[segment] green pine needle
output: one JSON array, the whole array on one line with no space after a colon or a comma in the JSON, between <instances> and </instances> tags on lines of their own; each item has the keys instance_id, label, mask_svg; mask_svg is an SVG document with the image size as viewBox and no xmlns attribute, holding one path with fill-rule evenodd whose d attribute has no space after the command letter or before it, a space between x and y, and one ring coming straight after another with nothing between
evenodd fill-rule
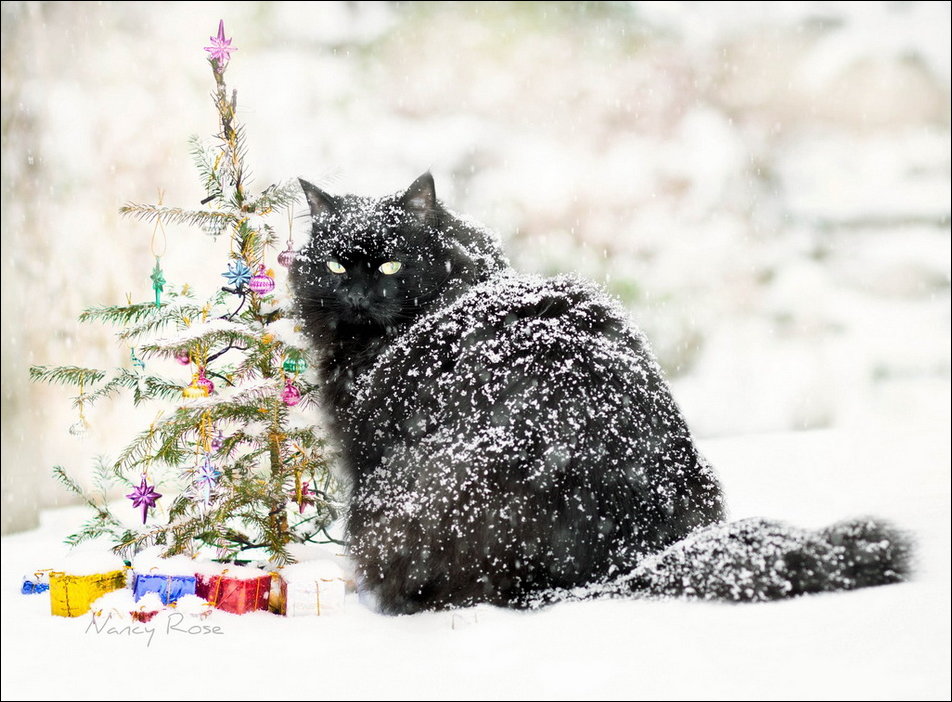
<instances>
[{"instance_id":1,"label":"green pine needle","mask_svg":"<svg viewBox=\"0 0 952 702\"><path fill-rule=\"evenodd\" d=\"M153 222L159 219L166 223L176 224L188 226L215 227L220 228L239 221L239 215L226 211L187 210L181 208L139 203L130 203L119 208L120 214L132 217L144 222Z\"/></svg>"},{"instance_id":2,"label":"green pine needle","mask_svg":"<svg viewBox=\"0 0 952 702\"><path fill-rule=\"evenodd\" d=\"M83 368L75 366L60 366L56 367L44 366L31 366L29 372L31 380L41 382L88 386L98 384L105 376L105 372L97 369Z\"/></svg>"}]
</instances>

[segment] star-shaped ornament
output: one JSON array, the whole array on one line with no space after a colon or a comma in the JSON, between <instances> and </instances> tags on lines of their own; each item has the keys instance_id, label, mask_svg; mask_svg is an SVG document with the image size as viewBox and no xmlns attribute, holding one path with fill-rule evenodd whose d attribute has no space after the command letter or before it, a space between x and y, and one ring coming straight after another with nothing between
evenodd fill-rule
<instances>
[{"instance_id":1,"label":"star-shaped ornament","mask_svg":"<svg viewBox=\"0 0 952 702\"><path fill-rule=\"evenodd\" d=\"M235 262L228 265L228 270L221 275L226 278L230 284L238 288L248 283L252 276L252 270L246 265L244 261L239 259Z\"/></svg>"},{"instance_id":2,"label":"star-shaped ornament","mask_svg":"<svg viewBox=\"0 0 952 702\"><path fill-rule=\"evenodd\" d=\"M301 498L299 502L299 513L303 513L306 507L307 506L316 504L315 503L316 492L309 486L309 481L304 481L301 486Z\"/></svg>"},{"instance_id":3,"label":"star-shaped ornament","mask_svg":"<svg viewBox=\"0 0 952 702\"><path fill-rule=\"evenodd\" d=\"M148 485L146 476L143 475L140 485L134 489L132 493L125 496L132 500L134 508L142 507L143 524L146 523L148 508L156 506L157 500L162 497L162 494L155 492L155 486Z\"/></svg>"},{"instance_id":4,"label":"star-shaped ornament","mask_svg":"<svg viewBox=\"0 0 952 702\"><path fill-rule=\"evenodd\" d=\"M217 36L210 37L211 45L203 48L209 53L210 58L218 62L219 66L223 68L230 58L230 53L238 49L231 46L231 39L225 37L223 20L220 20Z\"/></svg>"},{"instance_id":5,"label":"star-shaped ornament","mask_svg":"<svg viewBox=\"0 0 952 702\"><path fill-rule=\"evenodd\" d=\"M214 491L217 486L218 480L222 474L211 462L210 457L206 454L204 461L195 473L195 483L200 492L203 505L207 508L211 503Z\"/></svg>"}]
</instances>

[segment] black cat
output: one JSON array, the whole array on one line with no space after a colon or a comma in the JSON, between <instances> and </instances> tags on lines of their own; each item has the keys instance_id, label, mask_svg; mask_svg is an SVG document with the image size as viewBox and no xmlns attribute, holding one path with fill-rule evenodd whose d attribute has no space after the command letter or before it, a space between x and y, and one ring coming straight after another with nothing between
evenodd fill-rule
<instances>
[{"instance_id":1,"label":"black cat","mask_svg":"<svg viewBox=\"0 0 952 702\"><path fill-rule=\"evenodd\" d=\"M432 177L427 172L401 194L380 199L330 195L301 180L312 213L312 236L290 270L298 311L319 358L323 397L352 487L347 534L363 591L386 613L403 613L483 602L522 608L583 587L735 600L757 600L899 581L907 574L908 544L895 530L875 521L854 521L812 533L757 519L724 525L724 504L716 476L698 451L645 340L619 305L590 283L568 276L545 279L512 272L493 234L453 214L437 201Z\"/></svg>"}]
</instances>

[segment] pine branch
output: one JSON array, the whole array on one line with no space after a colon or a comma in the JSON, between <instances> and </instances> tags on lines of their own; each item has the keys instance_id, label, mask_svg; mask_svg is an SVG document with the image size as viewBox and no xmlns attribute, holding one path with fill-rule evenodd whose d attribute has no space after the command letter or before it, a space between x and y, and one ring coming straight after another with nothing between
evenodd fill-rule
<instances>
[{"instance_id":1,"label":"pine branch","mask_svg":"<svg viewBox=\"0 0 952 702\"><path fill-rule=\"evenodd\" d=\"M189 401L189 406L181 407L174 413L161 419L134 438L119 455L113 466L113 471L120 476L133 469L160 462L173 467L182 464L195 450L186 437L207 416L210 421L231 421L245 424L261 420L262 416L257 403L247 405L225 400L217 400L212 397Z\"/></svg>"},{"instance_id":2,"label":"pine branch","mask_svg":"<svg viewBox=\"0 0 952 702\"><path fill-rule=\"evenodd\" d=\"M318 436L312 427L302 428L291 429L285 432L287 444L298 444L303 448L308 449L323 448L325 444L324 439Z\"/></svg>"},{"instance_id":3,"label":"pine branch","mask_svg":"<svg viewBox=\"0 0 952 702\"><path fill-rule=\"evenodd\" d=\"M183 389L182 385L174 381L161 378L157 376L147 376L142 379L142 383L145 387L144 391L140 389L140 384L136 384L134 388L134 404L137 405L146 400L152 400L159 399L171 401L181 398Z\"/></svg>"},{"instance_id":4,"label":"pine branch","mask_svg":"<svg viewBox=\"0 0 952 702\"><path fill-rule=\"evenodd\" d=\"M53 474L55 479L68 490L78 496L89 506L98 512L100 510L99 505L92 501L82 487L72 478L68 475L62 466L57 465L53 467Z\"/></svg>"},{"instance_id":5,"label":"pine branch","mask_svg":"<svg viewBox=\"0 0 952 702\"><path fill-rule=\"evenodd\" d=\"M216 164L216 160L212 156L209 150L197 135L193 135L189 140L191 154L201 177L203 186L210 199L215 199L220 201L223 189L221 179ZM211 201L207 198L203 203Z\"/></svg>"},{"instance_id":6,"label":"pine branch","mask_svg":"<svg viewBox=\"0 0 952 702\"><path fill-rule=\"evenodd\" d=\"M43 366L31 366L29 372L31 380L52 383L57 383L69 385L94 385L102 380L105 376L105 371L74 366L61 366L57 367Z\"/></svg>"},{"instance_id":7,"label":"pine branch","mask_svg":"<svg viewBox=\"0 0 952 702\"><path fill-rule=\"evenodd\" d=\"M183 389L180 383L152 375L147 376L124 369L117 369L116 375L105 384L94 392L74 398L73 405L77 407L81 404L90 405L102 398L113 396L123 389L131 389L133 393L133 401L136 406L147 400L173 400L181 398Z\"/></svg>"},{"instance_id":8,"label":"pine branch","mask_svg":"<svg viewBox=\"0 0 952 702\"><path fill-rule=\"evenodd\" d=\"M250 181L250 175L246 171L245 161L247 154L246 136L244 126L240 125L235 127L233 140L231 144L232 151L231 158L224 159L225 163L225 171L230 180L236 187L236 198L234 204L236 208L241 209L244 203L241 199L243 188L247 186Z\"/></svg>"},{"instance_id":9,"label":"pine branch","mask_svg":"<svg viewBox=\"0 0 952 702\"><path fill-rule=\"evenodd\" d=\"M238 449L247 446L257 446L257 442L254 438L240 429L224 439L221 448L218 453L219 458L228 457L235 453ZM241 467L237 461L232 467L238 468ZM226 467L226 470L231 470L231 467Z\"/></svg>"},{"instance_id":10,"label":"pine branch","mask_svg":"<svg viewBox=\"0 0 952 702\"><path fill-rule=\"evenodd\" d=\"M261 446L259 442L251 438L246 434L242 434L242 439L226 441L226 446L222 449L223 453L230 446L233 450L240 445L247 444L248 449L246 453L232 460L231 464L224 467L223 472L232 481L231 485L237 492L242 494L249 499L255 499L259 491L259 480L254 477L254 470L259 464L260 458L267 454L267 448Z\"/></svg>"},{"instance_id":11,"label":"pine branch","mask_svg":"<svg viewBox=\"0 0 952 702\"><path fill-rule=\"evenodd\" d=\"M306 540L314 543L325 544L333 543L334 544L346 547L349 543L335 538L330 535L325 526L323 526L318 530L325 535L325 541L315 541L311 538L306 539Z\"/></svg>"},{"instance_id":12,"label":"pine branch","mask_svg":"<svg viewBox=\"0 0 952 702\"><path fill-rule=\"evenodd\" d=\"M96 464L93 475L103 510L111 513L109 506L109 491L118 483L126 487L132 487L133 483L123 476L116 476L113 471L111 465L101 456L96 458Z\"/></svg>"},{"instance_id":13,"label":"pine branch","mask_svg":"<svg viewBox=\"0 0 952 702\"><path fill-rule=\"evenodd\" d=\"M166 308L158 308L151 302L123 306L98 306L85 309L79 316L79 321L83 322L94 321L108 322L114 324L126 325L139 322L143 319L155 316Z\"/></svg>"},{"instance_id":14,"label":"pine branch","mask_svg":"<svg viewBox=\"0 0 952 702\"><path fill-rule=\"evenodd\" d=\"M113 473L121 478L125 472L138 465L149 462L151 456L160 433L155 423L135 437L121 452L113 465Z\"/></svg>"},{"instance_id":15,"label":"pine branch","mask_svg":"<svg viewBox=\"0 0 952 702\"><path fill-rule=\"evenodd\" d=\"M64 539L64 543L72 547L105 536L110 536L115 533L113 525L104 521L99 514L92 517L81 525L79 531L75 532Z\"/></svg>"},{"instance_id":16,"label":"pine branch","mask_svg":"<svg viewBox=\"0 0 952 702\"><path fill-rule=\"evenodd\" d=\"M230 528L222 531L220 535L222 539L229 541L236 544L240 545L238 552L255 548L259 548L267 545L263 543L254 543L247 535Z\"/></svg>"},{"instance_id":17,"label":"pine branch","mask_svg":"<svg viewBox=\"0 0 952 702\"><path fill-rule=\"evenodd\" d=\"M167 223L222 229L229 224L238 222L238 218L234 213L222 211L186 210L181 208L161 206L149 204L130 203L120 208L120 214L130 216L145 222L152 222L160 218Z\"/></svg>"},{"instance_id":18,"label":"pine branch","mask_svg":"<svg viewBox=\"0 0 952 702\"><path fill-rule=\"evenodd\" d=\"M170 357L181 351L183 346L203 346L207 348L237 344L247 346L261 344L260 335L257 330L247 324L218 318L196 323L184 329L173 338L159 339L140 347L144 355Z\"/></svg>"},{"instance_id":19,"label":"pine branch","mask_svg":"<svg viewBox=\"0 0 952 702\"><path fill-rule=\"evenodd\" d=\"M169 521L171 522L185 515L190 507L192 507L194 503L185 493L183 493L175 497L172 504L169 508L168 513Z\"/></svg>"},{"instance_id":20,"label":"pine branch","mask_svg":"<svg viewBox=\"0 0 952 702\"><path fill-rule=\"evenodd\" d=\"M169 536L173 537L173 542L162 555L167 556L180 554L185 550L184 545L190 542L193 531L190 524L191 520L178 524L164 525L138 532L127 531L118 539L112 550L121 556L128 557L149 546L160 545L166 542ZM181 536L181 540L175 541L177 535Z\"/></svg>"},{"instance_id":21,"label":"pine branch","mask_svg":"<svg viewBox=\"0 0 952 702\"><path fill-rule=\"evenodd\" d=\"M263 406L276 398L279 392L279 388L273 381L263 380L260 383L237 390L224 399L217 392L210 396L187 400L187 408L202 411L211 411L214 419L254 421L262 418Z\"/></svg>"},{"instance_id":22,"label":"pine branch","mask_svg":"<svg viewBox=\"0 0 952 702\"><path fill-rule=\"evenodd\" d=\"M252 204L252 207L255 211L262 212L270 210L281 210L292 204L298 203L300 199L301 193L300 185L294 181L290 181L280 184L272 184L265 189Z\"/></svg>"},{"instance_id":23,"label":"pine branch","mask_svg":"<svg viewBox=\"0 0 952 702\"><path fill-rule=\"evenodd\" d=\"M122 526L120 522L111 512L106 501L106 489L102 484L102 475L101 470L105 468L100 461L97 473L97 482L101 492L102 504L98 503L73 479L66 472L61 466L54 466L53 470L54 478L67 489L81 498L85 504L94 511L94 515L81 526L79 530L65 539L65 543L72 546L103 536L113 536Z\"/></svg>"},{"instance_id":24,"label":"pine branch","mask_svg":"<svg viewBox=\"0 0 952 702\"><path fill-rule=\"evenodd\" d=\"M241 521L257 528L261 535L261 546L267 549L276 565L284 565L296 562L287 549L287 544L285 540L285 535L272 528L271 521L267 516L263 517L255 512L245 511L238 516Z\"/></svg>"},{"instance_id":25,"label":"pine branch","mask_svg":"<svg viewBox=\"0 0 952 702\"><path fill-rule=\"evenodd\" d=\"M120 340L127 341L135 339L158 332L171 323L181 325L183 318L195 318L200 317L203 308L197 305L164 305L160 308L155 308L153 303L148 304L159 313L132 327L124 330L117 335Z\"/></svg>"},{"instance_id":26,"label":"pine branch","mask_svg":"<svg viewBox=\"0 0 952 702\"><path fill-rule=\"evenodd\" d=\"M83 395L74 399L74 406L78 406L82 403L91 404L102 398L111 396L116 394L119 390L124 389L136 388L138 384L138 377L130 371L125 369L117 369L116 375L105 384L94 392Z\"/></svg>"}]
</instances>

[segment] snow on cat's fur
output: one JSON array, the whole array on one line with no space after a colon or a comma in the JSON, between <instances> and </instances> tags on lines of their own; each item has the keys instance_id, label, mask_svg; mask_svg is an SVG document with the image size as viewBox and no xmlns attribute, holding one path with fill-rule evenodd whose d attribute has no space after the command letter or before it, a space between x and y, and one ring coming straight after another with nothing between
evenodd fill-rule
<instances>
[{"instance_id":1,"label":"snow on cat's fur","mask_svg":"<svg viewBox=\"0 0 952 702\"><path fill-rule=\"evenodd\" d=\"M617 303L592 284L567 275L549 279L515 274L506 262L495 236L451 213L437 201L432 177L425 173L404 193L379 199L330 195L302 180L312 215L312 235L290 271L298 310L320 360L322 396L352 489L346 532L363 590L388 614L485 602L519 607L554 600L554 593L631 591L735 600L758 600L900 580L906 571L907 544L892 529L875 522L857 522L820 532L806 532L761 519L723 526L723 499L715 475L699 453L644 338Z\"/></svg>"}]
</instances>

